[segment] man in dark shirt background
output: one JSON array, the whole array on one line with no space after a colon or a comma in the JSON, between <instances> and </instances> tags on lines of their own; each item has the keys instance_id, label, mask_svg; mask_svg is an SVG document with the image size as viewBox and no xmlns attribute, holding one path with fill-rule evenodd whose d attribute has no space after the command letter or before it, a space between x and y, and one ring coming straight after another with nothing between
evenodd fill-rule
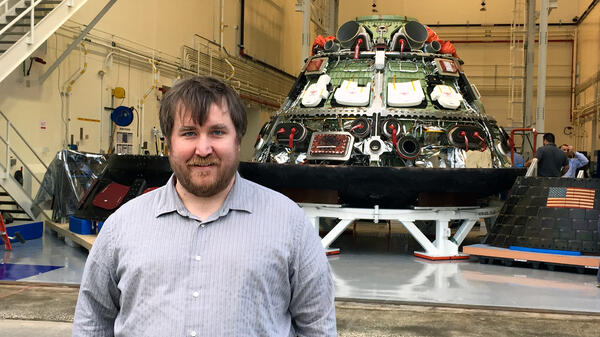
<instances>
[{"instance_id":1,"label":"man in dark shirt background","mask_svg":"<svg viewBox=\"0 0 600 337\"><path fill-rule=\"evenodd\" d=\"M551 133L545 133L543 137L543 146L538 148L535 156L538 160L538 177L560 177L568 171L569 163L566 154L555 145L555 136ZM529 160L525 165L526 167L530 166L532 160Z\"/></svg>"}]
</instances>

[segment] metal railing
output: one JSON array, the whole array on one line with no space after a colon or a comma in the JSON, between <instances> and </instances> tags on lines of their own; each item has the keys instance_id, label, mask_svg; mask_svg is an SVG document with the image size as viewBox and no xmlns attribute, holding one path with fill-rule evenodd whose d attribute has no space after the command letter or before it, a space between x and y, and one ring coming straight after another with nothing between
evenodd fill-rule
<instances>
[{"instance_id":1,"label":"metal railing","mask_svg":"<svg viewBox=\"0 0 600 337\"><path fill-rule=\"evenodd\" d=\"M41 179L37 177L34 170L31 169L32 159L35 164L40 165L44 168L44 173L47 171L48 167L45 163L17 129L10 121L4 113L0 109L0 123L6 123L5 128L5 135L0 135L0 140L4 145L5 157L3 177L5 179L11 179L10 175L11 161L11 156L13 156L22 164L23 168L27 170L32 178L37 182L38 188L42 185ZM26 160L21 156L26 156L22 152L21 155L14 149L14 141L11 141L11 136L12 132L16 135L18 139L24 146L18 150L29 150L30 154ZM31 191L24 190L28 192L30 198L34 199L35 193L37 193L37 189L31 189ZM36 158L39 163L35 163Z\"/></svg>"},{"instance_id":2,"label":"metal railing","mask_svg":"<svg viewBox=\"0 0 600 337\"><path fill-rule=\"evenodd\" d=\"M528 177L533 177L537 176L537 169L538 159L534 157L527 171L525 176Z\"/></svg>"},{"instance_id":3,"label":"metal railing","mask_svg":"<svg viewBox=\"0 0 600 337\"><path fill-rule=\"evenodd\" d=\"M42 0L33 1L35 0L30 0L30 5L22 12L18 15L11 21L4 26L4 28L0 29L0 36L14 26L18 22L28 14L29 14L30 18L30 22L29 31L24 33L28 35L28 43L31 44L34 42L35 11L35 7L40 4ZM0 3L0 7L5 7L5 14L8 14L9 9L8 8L8 0L4 0Z\"/></svg>"}]
</instances>

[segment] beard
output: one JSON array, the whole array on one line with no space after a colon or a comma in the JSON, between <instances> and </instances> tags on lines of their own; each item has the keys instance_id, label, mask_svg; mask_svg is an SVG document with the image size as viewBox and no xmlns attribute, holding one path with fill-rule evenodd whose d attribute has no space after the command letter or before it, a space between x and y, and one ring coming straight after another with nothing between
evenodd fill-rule
<instances>
[{"instance_id":1,"label":"beard","mask_svg":"<svg viewBox=\"0 0 600 337\"><path fill-rule=\"evenodd\" d=\"M171 156L169 159L171 167L177 180L186 191L198 197L211 197L226 189L236 173L239 162L239 157L229 164L223 164L222 160L214 155L206 157L194 156L182 165L178 163L173 163ZM191 169L195 166L217 166L215 177L211 180L200 183L193 180L197 179L206 180L213 172L200 171L200 172Z\"/></svg>"}]
</instances>

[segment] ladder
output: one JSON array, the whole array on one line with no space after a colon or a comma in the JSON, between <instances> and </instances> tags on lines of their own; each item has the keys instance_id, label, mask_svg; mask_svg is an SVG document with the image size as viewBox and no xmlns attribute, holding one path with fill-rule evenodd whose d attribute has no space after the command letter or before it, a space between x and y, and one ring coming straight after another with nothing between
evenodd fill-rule
<instances>
[{"instance_id":1,"label":"ladder","mask_svg":"<svg viewBox=\"0 0 600 337\"><path fill-rule=\"evenodd\" d=\"M526 26L526 0L514 0L513 13L510 29L509 67L508 76L508 119L512 127L523 127L524 108L525 56Z\"/></svg>"},{"instance_id":2,"label":"ladder","mask_svg":"<svg viewBox=\"0 0 600 337\"><path fill-rule=\"evenodd\" d=\"M12 250L12 246L10 240L17 238L21 243L25 243L25 241L22 237L18 232L15 232L14 237L8 236L7 230L2 215L0 215L0 237L1 237L4 244L4 247L6 251L10 251Z\"/></svg>"}]
</instances>

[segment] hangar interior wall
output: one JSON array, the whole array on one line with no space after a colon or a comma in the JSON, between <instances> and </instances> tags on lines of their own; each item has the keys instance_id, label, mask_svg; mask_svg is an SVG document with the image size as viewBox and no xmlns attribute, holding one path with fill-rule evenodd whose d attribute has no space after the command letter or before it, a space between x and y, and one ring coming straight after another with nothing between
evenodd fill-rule
<instances>
[{"instance_id":1,"label":"hangar interior wall","mask_svg":"<svg viewBox=\"0 0 600 337\"><path fill-rule=\"evenodd\" d=\"M49 163L68 138L65 133L67 127L82 151L97 152L106 151L110 134L109 113L102 107L120 105L137 106L153 82L152 68L144 57L135 57L122 50L110 47L111 41L158 59L176 62L182 57L182 46L196 46L202 38L218 46L220 42L221 0L189 1L130 0L117 2L91 33L95 38L85 45L89 52L86 73L76 82L69 98L70 121L63 121L68 98L60 93L65 81L82 67L83 52L76 49L42 85L36 80L48 67L34 63L30 76L25 76L22 69L18 69L0 84L0 108L45 162ZM507 27L493 24L511 23L513 1L488 0L485 12L474 1L462 0L449 3L442 0L431 1L426 8L413 1L377 0L377 14L405 14L418 18L421 23L432 25L441 38L454 41L459 56L463 58L468 76L480 89L487 112L505 126L517 126L522 116L509 116L507 98L509 32ZM557 134L557 143L575 143L578 148L590 151L592 147L592 126L595 114L589 114L592 104L597 111L598 93L599 9L595 8L580 26L555 24L569 23L574 16L581 15L591 1L560 2L558 9L553 10L549 18L551 24L548 50L546 130ZM247 54L286 73L296 75L302 64L301 51L302 13L295 10L297 0L245 0L244 48ZM43 57L50 65L74 38L76 29L91 20L106 2L90 1L34 55ZM137 116L130 130L135 136L134 148L138 148L142 139L149 142L150 153L154 153L151 141L153 127L159 128L157 117L160 93L154 90L144 101L143 120ZM223 46L235 58L241 38L240 16L242 9L240 0L224 0ZM248 100L249 126L242 148L242 159L249 159L257 130L273 111L273 107ZM340 0L338 18L339 25L359 15L373 15L371 3ZM573 47L576 49L574 132L569 135L571 105ZM170 86L176 77L189 75L174 68L162 67L159 84ZM117 86L126 88L126 99L111 101L110 90ZM314 23L311 28L311 42L316 32ZM279 88L286 93L289 87ZM80 140L80 128L84 136Z\"/></svg>"},{"instance_id":2,"label":"hangar interior wall","mask_svg":"<svg viewBox=\"0 0 600 337\"><path fill-rule=\"evenodd\" d=\"M590 153L598 150L599 142L597 129L600 94L599 82L600 62L599 58L600 52L600 6L595 6L579 26L577 32L575 74L574 102L573 133L576 139L576 146ZM596 162L599 160L595 154L591 159ZM582 13L586 8L580 8Z\"/></svg>"}]
</instances>

